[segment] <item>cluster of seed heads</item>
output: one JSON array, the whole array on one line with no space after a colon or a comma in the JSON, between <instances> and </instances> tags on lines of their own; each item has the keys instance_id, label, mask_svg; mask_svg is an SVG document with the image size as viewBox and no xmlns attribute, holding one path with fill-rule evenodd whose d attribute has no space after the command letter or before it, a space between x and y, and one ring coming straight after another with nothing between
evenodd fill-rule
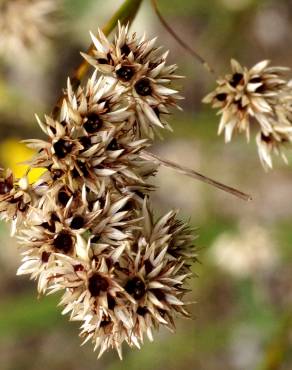
<instances>
[{"instance_id":1,"label":"cluster of seed heads","mask_svg":"<svg viewBox=\"0 0 292 370\"><path fill-rule=\"evenodd\" d=\"M284 79L284 74L289 69L284 67L273 67L269 66L269 61L263 61L257 64L250 69L243 67L236 61L232 59L231 66L232 72L224 77L217 80L218 85L215 90L204 98L203 102L208 103L212 103L213 108L219 108L219 113L221 116L218 133L225 131L225 139L227 143L231 140L233 132L245 132L249 142L251 128L256 130L256 140L259 156L264 168L272 168L272 154L281 155L285 162L287 162L286 156L283 152L283 146L291 146L292 138L292 89L291 82Z\"/></svg>"},{"instance_id":2,"label":"cluster of seed heads","mask_svg":"<svg viewBox=\"0 0 292 370\"><path fill-rule=\"evenodd\" d=\"M44 120L37 118L39 125L47 137L45 140L28 140L27 144L38 153L29 162L30 168L44 168L44 173L35 183L30 184L26 177L16 180L10 170L2 173L0 184L0 209L2 218L12 223L12 231L18 238L23 258L18 274L28 274L37 281L39 293L63 292L60 304L71 319L81 322L81 336L85 342L92 341L95 349L99 348L99 356L110 348L115 348L122 357L122 344L125 340L130 346L140 347L146 334L151 341L153 330L163 326L173 330L175 315L189 316L184 299L186 291L185 282L191 276L190 267L196 259L193 234L188 227L177 219L177 212L172 211L155 220L149 202L149 195L155 188L148 180L156 173L157 165L143 156L143 151L151 145L159 128L169 128L166 118L170 107L176 107L179 95L171 86L173 81L180 78L175 74L176 65L166 65L167 53L154 46L155 41L129 34L128 27L120 26L113 42L108 41L100 30L97 37L92 36L95 49L92 55L83 55L96 69L84 85L74 89L69 79L66 92L58 114L46 116Z\"/></svg>"}]
</instances>

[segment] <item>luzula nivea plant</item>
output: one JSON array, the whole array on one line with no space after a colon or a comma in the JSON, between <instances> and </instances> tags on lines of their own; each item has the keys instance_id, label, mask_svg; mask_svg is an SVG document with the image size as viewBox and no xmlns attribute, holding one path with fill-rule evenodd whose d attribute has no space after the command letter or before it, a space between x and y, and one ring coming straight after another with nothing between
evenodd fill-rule
<instances>
[{"instance_id":1,"label":"luzula nivea plant","mask_svg":"<svg viewBox=\"0 0 292 370\"><path fill-rule=\"evenodd\" d=\"M92 340L100 355L109 348L115 348L121 357L121 347L123 342L140 347L145 334L152 340L152 331L162 325L174 329L174 315L189 316L184 300L186 280L191 276L190 266L196 259L196 251L193 244L194 237L188 227L177 219L177 212L171 211L155 221L147 195L154 190L148 179L155 174L157 166L153 161L144 159L141 154L145 148L151 146L157 128L169 127L165 118L171 107L176 107L179 96L172 86L172 82L180 77L175 74L176 66L166 64L167 53L154 46L154 41L129 34L128 26L120 26L113 44L99 30L98 39L92 36L95 47L93 56L83 55L97 69L84 85L74 90L69 79L66 94L58 115L46 116L44 120L37 118L40 127L47 136L47 140L28 140L27 144L38 153L30 162L30 168L46 168L45 172L35 184L29 184L25 178L18 180L8 171L1 179L1 216L13 224L13 230L19 240L23 258L18 274L28 274L38 281L39 293L63 292L61 303L64 307L63 313L70 313L70 319L81 321L81 336L85 341Z\"/></svg>"},{"instance_id":2,"label":"luzula nivea plant","mask_svg":"<svg viewBox=\"0 0 292 370\"><path fill-rule=\"evenodd\" d=\"M12 232L18 239L23 257L18 275L28 274L37 281L39 294L62 292L63 313L70 313L70 319L81 322L81 336L85 342L92 341L100 356L110 348L116 349L121 358L123 341L139 348L146 336L152 341L153 331L163 326L173 330L175 315L188 317L186 294L186 281L192 275L190 269L197 256L193 233L188 226L177 219L177 211L171 211L156 220L148 196L156 189L149 180L155 175L159 165L169 166L181 172L211 184L245 199L250 199L247 195L212 180L189 169L159 158L147 151L162 128L170 129L167 118L173 108L177 108L180 96L174 83L181 78L176 72L176 65L167 65L167 52L156 46L155 41L129 33L129 25L119 25L117 33L111 42L100 29L97 36L91 35L93 43L73 78L69 78L65 92L52 114L37 120L47 140L28 140L27 144L37 152L29 163L30 168L44 168L44 174L32 185L26 178L16 179L10 170L2 171L0 183L0 209L2 219L12 223ZM222 110L219 132L225 131L226 141L230 140L233 132L246 132L248 138L251 125L257 124L259 128L257 139L261 161L271 168L271 153L280 151L282 144L291 142L291 91L289 83L282 77L283 68L268 66L268 62L262 62L249 70L232 61L232 73L218 81L218 88L204 99ZM133 17L141 2L127 0L123 9L123 24ZM95 69L85 82L81 82L89 64ZM127 4L135 4L126 14ZM114 17L112 22L116 24L119 17ZM111 23L106 33L113 29Z\"/></svg>"}]
</instances>

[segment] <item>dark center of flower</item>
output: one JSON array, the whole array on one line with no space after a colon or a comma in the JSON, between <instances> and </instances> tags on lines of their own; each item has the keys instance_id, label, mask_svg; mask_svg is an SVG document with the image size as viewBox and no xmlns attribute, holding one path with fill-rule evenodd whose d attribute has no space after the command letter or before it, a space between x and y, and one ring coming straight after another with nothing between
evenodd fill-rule
<instances>
[{"instance_id":1,"label":"dark center of flower","mask_svg":"<svg viewBox=\"0 0 292 370\"><path fill-rule=\"evenodd\" d=\"M73 145L72 143L63 139L60 139L54 144L53 145L56 156L60 159L65 158L67 154L68 154L72 151Z\"/></svg>"},{"instance_id":2,"label":"dark center of flower","mask_svg":"<svg viewBox=\"0 0 292 370\"><path fill-rule=\"evenodd\" d=\"M148 78L143 78L139 80L135 83L135 89L138 94L142 96L146 96L151 95L152 91L152 88L150 82Z\"/></svg>"},{"instance_id":3,"label":"dark center of flower","mask_svg":"<svg viewBox=\"0 0 292 370\"><path fill-rule=\"evenodd\" d=\"M53 244L56 249L66 254L70 252L73 246L73 239L71 235L67 232L65 231L61 231L56 237Z\"/></svg>"},{"instance_id":4,"label":"dark center of flower","mask_svg":"<svg viewBox=\"0 0 292 370\"><path fill-rule=\"evenodd\" d=\"M102 121L100 117L96 113L92 113L87 116L87 120L84 124L84 128L87 132L91 134L95 133L99 130L102 125Z\"/></svg>"},{"instance_id":5,"label":"dark center of flower","mask_svg":"<svg viewBox=\"0 0 292 370\"><path fill-rule=\"evenodd\" d=\"M129 55L131 51L130 47L126 44L124 44L121 48L121 54L124 55Z\"/></svg>"},{"instance_id":6,"label":"dark center of flower","mask_svg":"<svg viewBox=\"0 0 292 370\"><path fill-rule=\"evenodd\" d=\"M143 307L139 306L137 309L137 311L136 311L138 315L143 316L145 316L148 312L147 306L146 308L145 306Z\"/></svg>"},{"instance_id":7,"label":"dark center of flower","mask_svg":"<svg viewBox=\"0 0 292 370\"><path fill-rule=\"evenodd\" d=\"M260 87L259 85L255 91L257 93L264 93L266 89L266 88L265 84L261 84Z\"/></svg>"},{"instance_id":8,"label":"dark center of flower","mask_svg":"<svg viewBox=\"0 0 292 370\"><path fill-rule=\"evenodd\" d=\"M49 231L53 233L55 232L55 224L52 222L53 223L45 222L41 224L42 227Z\"/></svg>"},{"instance_id":9,"label":"dark center of flower","mask_svg":"<svg viewBox=\"0 0 292 370\"><path fill-rule=\"evenodd\" d=\"M85 270L84 269L83 265L81 264L76 264L78 265L74 265L74 271L77 272Z\"/></svg>"},{"instance_id":10,"label":"dark center of flower","mask_svg":"<svg viewBox=\"0 0 292 370\"><path fill-rule=\"evenodd\" d=\"M63 189L61 189L58 194L58 200L60 204L61 202L61 205L66 206L66 205L68 202L70 198L70 195Z\"/></svg>"},{"instance_id":11,"label":"dark center of flower","mask_svg":"<svg viewBox=\"0 0 292 370\"><path fill-rule=\"evenodd\" d=\"M108 295L107 294L108 308L112 310L113 310L116 305L116 301L115 300L112 296Z\"/></svg>"},{"instance_id":12,"label":"dark center of flower","mask_svg":"<svg viewBox=\"0 0 292 370\"><path fill-rule=\"evenodd\" d=\"M227 97L227 94L225 93L220 93L216 95L216 99L221 102L225 101Z\"/></svg>"},{"instance_id":13,"label":"dark center of flower","mask_svg":"<svg viewBox=\"0 0 292 370\"><path fill-rule=\"evenodd\" d=\"M243 74L241 73L234 73L230 82L230 84L232 87L236 87L241 81L243 77Z\"/></svg>"},{"instance_id":14,"label":"dark center of flower","mask_svg":"<svg viewBox=\"0 0 292 370\"><path fill-rule=\"evenodd\" d=\"M131 80L134 74L134 68L130 66L124 66L122 67L116 71L116 74L119 79L125 82L127 82Z\"/></svg>"},{"instance_id":15,"label":"dark center of flower","mask_svg":"<svg viewBox=\"0 0 292 370\"><path fill-rule=\"evenodd\" d=\"M165 300L165 295L161 290L157 289L153 290L153 292L159 301Z\"/></svg>"},{"instance_id":16,"label":"dark center of flower","mask_svg":"<svg viewBox=\"0 0 292 370\"><path fill-rule=\"evenodd\" d=\"M106 292L109 286L109 284L106 278L97 273L95 273L89 278L88 283L88 289L90 293L93 297L95 297L99 296L100 292Z\"/></svg>"},{"instance_id":17,"label":"dark center of flower","mask_svg":"<svg viewBox=\"0 0 292 370\"><path fill-rule=\"evenodd\" d=\"M98 58L97 61L99 64L108 64L108 60L105 58Z\"/></svg>"},{"instance_id":18,"label":"dark center of flower","mask_svg":"<svg viewBox=\"0 0 292 370\"><path fill-rule=\"evenodd\" d=\"M107 150L112 150L110 151L117 150L119 149L119 146L117 141L115 138L111 140L107 147Z\"/></svg>"},{"instance_id":19,"label":"dark center of flower","mask_svg":"<svg viewBox=\"0 0 292 370\"><path fill-rule=\"evenodd\" d=\"M41 256L41 260L43 263L47 263L51 254L51 253L44 251Z\"/></svg>"},{"instance_id":20,"label":"dark center of flower","mask_svg":"<svg viewBox=\"0 0 292 370\"><path fill-rule=\"evenodd\" d=\"M63 171L59 169L55 169L57 170L52 170L52 179L55 180L59 179L63 174Z\"/></svg>"},{"instance_id":21,"label":"dark center of flower","mask_svg":"<svg viewBox=\"0 0 292 370\"><path fill-rule=\"evenodd\" d=\"M100 236L96 235L91 239L92 244L93 243L98 243L99 239L100 241Z\"/></svg>"},{"instance_id":22,"label":"dark center of flower","mask_svg":"<svg viewBox=\"0 0 292 370\"><path fill-rule=\"evenodd\" d=\"M74 217L71 222L70 227L73 229L78 230L76 229L81 229L84 225L85 222L83 217L79 215L78 215Z\"/></svg>"},{"instance_id":23,"label":"dark center of flower","mask_svg":"<svg viewBox=\"0 0 292 370\"><path fill-rule=\"evenodd\" d=\"M142 279L138 277L135 277L129 280L128 280L125 286L125 290L136 299L138 300L142 298L145 294L146 292L146 288L145 284L142 280Z\"/></svg>"},{"instance_id":24,"label":"dark center of flower","mask_svg":"<svg viewBox=\"0 0 292 370\"><path fill-rule=\"evenodd\" d=\"M144 264L145 266L146 273L148 274L153 270L153 266L151 262L147 259Z\"/></svg>"},{"instance_id":25,"label":"dark center of flower","mask_svg":"<svg viewBox=\"0 0 292 370\"><path fill-rule=\"evenodd\" d=\"M261 139L263 142L270 143L272 142L272 137L271 136L267 136L262 133L261 134Z\"/></svg>"},{"instance_id":26,"label":"dark center of flower","mask_svg":"<svg viewBox=\"0 0 292 370\"><path fill-rule=\"evenodd\" d=\"M81 145L82 145L85 152L87 150L92 146L90 137L86 136L81 136L79 140Z\"/></svg>"},{"instance_id":27,"label":"dark center of flower","mask_svg":"<svg viewBox=\"0 0 292 370\"><path fill-rule=\"evenodd\" d=\"M261 83L262 82L262 78L260 77L255 77L253 78L248 82L253 83Z\"/></svg>"},{"instance_id":28,"label":"dark center of flower","mask_svg":"<svg viewBox=\"0 0 292 370\"><path fill-rule=\"evenodd\" d=\"M102 320L100 323L100 327L102 328L107 326L111 324L113 322L109 319L104 319L106 320Z\"/></svg>"},{"instance_id":29,"label":"dark center of flower","mask_svg":"<svg viewBox=\"0 0 292 370\"><path fill-rule=\"evenodd\" d=\"M88 172L87 167L85 163L80 161L77 161L78 166L83 175L86 176L88 175Z\"/></svg>"},{"instance_id":30,"label":"dark center of flower","mask_svg":"<svg viewBox=\"0 0 292 370\"><path fill-rule=\"evenodd\" d=\"M5 181L1 181L0 184L0 194L3 195L10 192L10 190L14 187L12 186L8 183Z\"/></svg>"}]
</instances>

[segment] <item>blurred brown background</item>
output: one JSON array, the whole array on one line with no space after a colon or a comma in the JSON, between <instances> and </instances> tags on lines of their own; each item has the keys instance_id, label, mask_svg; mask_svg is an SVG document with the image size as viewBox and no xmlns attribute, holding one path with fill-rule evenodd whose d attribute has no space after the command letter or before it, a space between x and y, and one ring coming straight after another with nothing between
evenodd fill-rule
<instances>
[{"instance_id":1,"label":"blurred brown background","mask_svg":"<svg viewBox=\"0 0 292 370\"><path fill-rule=\"evenodd\" d=\"M183 83L183 113L175 113L171 120L175 134L169 134L152 149L162 156L193 168L216 179L250 193L255 200L248 203L162 168L155 181L161 188L153 197L158 213L174 208L180 208L183 219L190 219L193 226L198 227L201 264L193 266L198 278L192 280L189 300L198 302L192 306L193 320L188 321L178 320L175 335L164 331L157 333L155 343L146 342L141 351L124 348L124 361L120 362L113 351L97 361L90 344L79 348L78 327L60 315L60 309L56 307L59 297L43 297L38 302L35 284L24 278L15 278L15 272L20 261L15 241L10 239L6 225L0 224L0 370L99 370L158 370L162 369L235 370L292 370L292 230L291 226L292 216L292 153L288 151L289 167L276 160L273 171L265 173L258 160L255 143L246 144L244 137L235 137L231 144L225 145L222 137L216 137L218 119L213 111L201 104L201 100L214 86L213 78L177 44L161 26L148 1L145 1L132 28L141 33L146 31L149 36L159 36L159 43L170 49L170 59L179 65L181 74L187 76ZM16 49L14 58L0 58L0 165L13 167L31 154L17 140L42 136L32 114L49 113L72 68L80 61L79 51L86 49L90 41L88 31L94 31L107 20L122 2L115 0L60 0L60 11L57 18L55 35L45 47L29 55L18 55ZM231 56L250 67L262 59L271 59L274 65L292 66L292 0L159 0L162 13L172 26L187 42L204 56L219 74L228 72Z\"/></svg>"}]
</instances>

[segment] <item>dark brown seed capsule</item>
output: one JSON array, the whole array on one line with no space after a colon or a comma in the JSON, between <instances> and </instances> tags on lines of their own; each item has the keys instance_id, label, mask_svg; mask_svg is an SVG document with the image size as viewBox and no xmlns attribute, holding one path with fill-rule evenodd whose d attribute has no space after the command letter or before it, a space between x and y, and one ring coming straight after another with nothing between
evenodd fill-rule
<instances>
[{"instance_id":1,"label":"dark brown seed capsule","mask_svg":"<svg viewBox=\"0 0 292 370\"><path fill-rule=\"evenodd\" d=\"M88 283L88 289L92 296L95 297L99 296L101 292L106 292L109 286L109 284L106 278L97 273L95 273L89 278Z\"/></svg>"},{"instance_id":2,"label":"dark brown seed capsule","mask_svg":"<svg viewBox=\"0 0 292 370\"><path fill-rule=\"evenodd\" d=\"M85 222L83 217L79 215L78 215L74 217L71 222L70 227L75 230L80 229L84 226Z\"/></svg>"},{"instance_id":3,"label":"dark brown seed capsule","mask_svg":"<svg viewBox=\"0 0 292 370\"><path fill-rule=\"evenodd\" d=\"M151 95L152 91L152 86L151 88L150 80L147 78L143 78L139 80L135 83L135 89L138 94L142 96L146 96Z\"/></svg>"},{"instance_id":4,"label":"dark brown seed capsule","mask_svg":"<svg viewBox=\"0 0 292 370\"><path fill-rule=\"evenodd\" d=\"M124 44L121 48L121 53L122 55L126 55L126 56L130 54L131 50L129 46L126 44Z\"/></svg>"},{"instance_id":5,"label":"dark brown seed capsule","mask_svg":"<svg viewBox=\"0 0 292 370\"><path fill-rule=\"evenodd\" d=\"M73 244L73 240L72 235L65 231L61 231L56 237L53 244L55 248L59 251L63 252L63 253L67 254L72 250Z\"/></svg>"},{"instance_id":6,"label":"dark brown seed capsule","mask_svg":"<svg viewBox=\"0 0 292 370\"><path fill-rule=\"evenodd\" d=\"M113 151L114 150L118 150L119 148L119 146L117 141L115 138L111 140L107 147L107 150Z\"/></svg>"},{"instance_id":7,"label":"dark brown seed capsule","mask_svg":"<svg viewBox=\"0 0 292 370\"><path fill-rule=\"evenodd\" d=\"M131 80L134 75L134 68L130 66L124 66L122 67L116 71L116 74L118 78L124 82L127 82Z\"/></svg>"},{"instance_id":8,"label":"dark brown seed capsule","mask_svg":"<svg viewBox=\"0 0 292 370\"><path fill-rule=\"evenodd\" d=\"M42 227L47 230L53 233L55 232L55 224L53 223L45 222L41 224Z\"/></svg>"},{"instance_id":9,"label":"dark brown seed capsule","mask_svg":"<svg viewBox=\"0 0 292 370\"><path fill-rule=\"evenodd\" d=\"M0 184L0 195L3 195L9 193L10 191L13 187L13 186L9 184L5 181L1 181Z\"/></svg>"},{"instance_id":10,"label":"dark brown seed capsule","mask_svg":"<svg viewBox=\"0 0 292 370\"><path fill-rule=\"evenodd\" d=\"M41 260L43 263L47 263L51 254L51 253L44 251L41 256Z\"/></svg>"},{"instance_id":11,"label":"dark brown seed capsule","mask_svg":"<svg viewBox=\"0 0 292 370\"><path fill-rule=\"evenodd\" d=\"M98 132L102 125L102 121L100 117L95 113L91 113L87 116L87 120L84 124L84 129L85 129L87 133L92 134Z\"/></svg>"},{"instance_id":12,"label":"dark brown seed capsule","mask_svg":"<svg viewBox=\"0 0 292 370\"><path fill-rule=\"evenodd\" d=\"M216 95L216 99L221 102L225 101L227 97L227 94L225 93L220 93Z\"/></svg>"},{"instance_id":13,"label":"dark brown seed capsule","mask_svg":"<svg viewBox=\"0 0 292 370\"><path fill-rule=\"evenodd\" d=\"M60 159L61 159L65 158L67 154L68 154L72 151L73 145L73 144L68 141L65 141L64 139L60 139L55 143L53 145L56 156Z\"/></svg>"},{"instance_id":14,"label":"dark brown seed capsule","mask_svg":"<svg viewBox=\"0 0 292 370\"><path fill-rule=\"evenodd\" d=\"M108 60L105 58L98 58L97 61L99 64L108 64Z\"/></svg>"},{"instance_id":15,"label":"dark brown seed capsule","mask_svg":"<svg viewBox=\"0 0 292 370\"><path fill-rule=\"evenodd\" d=\"M58 169L54 170L51 171L52 177L52 179L55 180L59 179L63 174L63 171Z\"/></svg>"},{"instance_id":16,"label":"dark brown seed capsule","mask_svg":"<svg viewBox=\"0 0 292 370\"><path fill-rule=\"evenodd\" d=\"M114 298L108 294L107 297L108 304L108 308L112 310L115 308L116 304L116 302Z\"/></svg>"},{"instance_id":17,"label":"dark brown seed capsule","mask_svg":"<svg viewBox=\"0 0 292 370\"><path fill-rule=\"evenodd\" d=\"M145 316L148 312L148 311L147 307L143 306L145 307L138 307L136 313L137 311L137 314L141 316Z\"/></svg>"},{"instance_id":18,"label":"dark brown seed capsule","mask_svg":"<svg viewBox=\"0 0 292 370\"><path fill-rule=\"evenodd\" d=\"M70 198L70 195L63 189L61 189L58 194L58 200L60 204L61 202L61 205L66 206L66 205L68 202Z\"/></svg>"},{"instance_id":19,"label":"dark brown seed capsule","mask_svg":"<svg viewBox=\"0 0 292 370\"><path fill-rule=\"evenodd\" d=\"M144 283L141 278L137 277L135 277L129 280L128 280L125 286L125 288L126 292L133 296L134 298L138 300L142 298L145 295L146 291L146 287Z\"/></svg>"},{"instance_id":20,"label":"dark brown seed capsule","mask_svg":"<svg viewBox=\"0 0 292 370\"><path fill-rule=\"evenodd\" d=\"M242 81L243 75L242 73L234 73L230 82L230 85L233 87L235 87Z\"/></svg>"},{"instance_id":21,"label":"dark brown seed capsule","mask_svg":"<svg viewBox=\"0 0 292 370\"><path fill-rule=\"evenodd\" d=\"M89 149L92 146L90 137L86 136L81 136L83 137L80 137L79 141L82 146L83 146L83 150L85 151Z\"/></svg>"}]
</instances>

